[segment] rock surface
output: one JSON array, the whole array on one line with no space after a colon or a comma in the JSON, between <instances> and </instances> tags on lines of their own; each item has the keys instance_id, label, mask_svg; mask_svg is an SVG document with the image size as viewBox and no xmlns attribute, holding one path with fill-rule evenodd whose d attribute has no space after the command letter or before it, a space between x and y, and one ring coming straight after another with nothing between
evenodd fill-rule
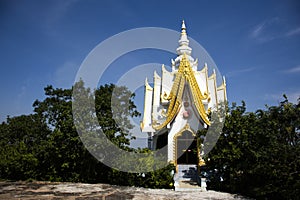
<instances>
[{"instance_id":1,"label":"rock surface","mask_svg":"<svg viewBox=\"0 0 300 200\"><path fill-rule=\"evenodd\" d=\"M0 182L0 199L17 199L32 200L43 199L50 200L94 200L98 199L107 200L147 200L153 199L162 200L171 200L175 199L186 200L196 199L205 200L237 199L237 200L247 199L240 196L227 193L213 191L199 192L201 191L182 192L166 189L151 189L132 187L116 186L105 184L94 184L72 183L41 182Z\"/></svg>"}]
</instances>

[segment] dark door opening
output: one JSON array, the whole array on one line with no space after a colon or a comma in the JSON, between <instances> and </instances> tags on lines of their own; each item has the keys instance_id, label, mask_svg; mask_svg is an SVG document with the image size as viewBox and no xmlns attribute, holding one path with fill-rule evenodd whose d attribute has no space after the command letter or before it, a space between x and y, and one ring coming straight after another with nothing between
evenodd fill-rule
<instances>
[{"instance_id":1,"label":"dark door opening","mask_svg":"<svg viewBox=\"0 0 300 200\"><path fill-rule=\"evenodd\" d=\"M181 136L180 136L176 138L177 148L177 164L197 164L197 143L196 139L192 134L190 131L184 131Z\"/></svg>"}]
</instances>

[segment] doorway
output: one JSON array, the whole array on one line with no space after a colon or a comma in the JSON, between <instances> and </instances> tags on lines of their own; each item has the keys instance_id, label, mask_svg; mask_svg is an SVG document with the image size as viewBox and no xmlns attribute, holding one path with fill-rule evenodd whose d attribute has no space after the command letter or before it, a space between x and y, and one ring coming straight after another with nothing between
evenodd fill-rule
<instances>
[{"instance_id":1,"label":"doorway","mask_svg":"<svg viewBox=\"0 0 300 200\"><path fill-rule=\"evenodd\" d=\"M197 164L197 141L195 136L189 131L184 131L181 135L176 138L176 147L177 164Z\"/></svg>"}]
</instances>

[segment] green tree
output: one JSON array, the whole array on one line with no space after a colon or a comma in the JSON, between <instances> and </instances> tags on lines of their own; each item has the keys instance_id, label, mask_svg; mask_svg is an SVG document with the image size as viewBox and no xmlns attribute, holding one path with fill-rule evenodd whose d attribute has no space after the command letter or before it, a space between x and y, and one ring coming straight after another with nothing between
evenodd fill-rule
<instances>
[{"instance_id":1,"label":"green tree","mask_svg":"<svg viewBox=\"0 0 300 200\"><path fill-rule=\"evenodd\" d=\"M163 169L143 174L128 173L117 171L106 166L91 155L85 145L93 146L95 150L99 150L99 145L102 141L98 139L100 127L107 137L116 145L125 150L138 153L147 152L152 153L145 149L132 149L129 145L131 139L135 138L129 133L133 127L130 122L130 117L140 116L133 102L134 95L126 87L119 87L112 85L104 85L93 91L85 87L83 82L79 81L70 89L55 88L52 86L45 87L45 99L41 100L36 100L33 105L34 109L34 114L8 118L7 122L0 124L0 175L1 179L22 180L31 179L52 181L93 182L97 182L157 188L173 188L173 180L170 172L175 168L172 164ZM132 159L127 159L125 164L135 164L141 168L148 168L153 166L155 156L142 158L138 160ZM84 133L89 133L89 130L96 130L95 134L86 134L78 133L78 129L87 131ZM83 144L81 137L88 137L90 144ZM95 105L94 110L85 104ZM75 123L80 126L75 128ZM72 108L78 111L74 113Z\"/></svg>"},{"instance_id":2,"label":"green tree","mask_svg":"<svg viewBox=\"0 0 300 200\"><path fill-rule=\"evenodd\" d=\"M206 159L207 169L210 175L208 184L209 188L232 192L239 193L260 199L293 199L299 196L299 150L299 131L300 115L299 104L292 104L286 99L277 106L267 107L267 110L258 110L254 113L252 112L246 113L246 107L244 101L241 107L233 104L226 118L225 124L219 140L215 148L211 151Z\"/></svg>"},{"instance_id":3,"label":"green tree","mask_svg":"<svg viewBox=\"0 0 300 200\"><path fill-rule=\"evenodd\" d=\"M41 144L47 137L51 132L45 124L41 123L40 119L38 115L23 115L17 117L7 118L7 122L3 122L0 126L0 176L1 178L17 180L36 179L40 175L38 170L40 150Z\"/></svg>"},{"instance_id":4,"label":"green tree","mask_svg":"<svg viewBox=\"0 0 300 200\"><path fill-rule=\"evenodd\" d=\"M80 114L79 118L83 118L97 115L101 128L110 140L119 146L124 148L130 144L130 138L127 137L132 126L127 118L123 118L126 121L124 127L127 129L121 129L112 117L111 97L115 94L116 103L122 104L129 99L130 109L125 108L117 110L124 113L136 116L140 114L136 111L132 98L135 96L124 87L115 87L113 84L102 86L93 92L89 88L85 88L84 83L81 81L74 85L72 89L63 89L57 88L55 89L51 86L47 86L45 89L46 98L42 101L35 101L34 106L34 111L48 124L52 131L44 150L45 150L42 166L46 174L44 174L45 179L60 181L93 181L101 181L107 172L108 168L91 156L81 141L73 121L72 103L82 103L78 106L80 109ZM90 103L90 101L95 101L96 108L95 113L91 113L86 103ZM91 127L91 124L82 124L84 130L90 130L97 127ZM88 102L78 102L79 97L87 97ZM97 141L97 135L94 135L92 141ZM71 96L74 89L76 92L77 96ZM119 93L112 93L116 91ZM102 172L98 170L103 169Z\"/></svg>"},{"instance_id":5,"label":"green tree","mask_svg":"<svg viewBox=\"0 0 300 200\"><path fill-rule=\"evenodd\" d=\"M80 166L76 166L76 161L84 151L83 147L73 124L72 111L71 107L72 105L71 89L61 89L59 88L55 89L51 86L48 86L44 89L46 97L43 101L36 100L33 105L35 113L46 122L52 131L47 141L41 150L41 158L40 168L44 170L40 178L45 180L66 181L79 181L79 172Z\"/></svg>"},{"instance_id":6,"label":"green tree","mask_svg":"<svg viewBox=\"0 0 300 200\"><path fill-rule=\"evenodd\" d=\"M135 127L130 123L129 117L135 117L140 116L140 113L137 111L133 101L134 93L129 92L127 88L123 86L116 87L116 86L112 84L108 85L106 84L95 91L95 103L97 116L101 127L103 131L109 139L119 147L127 149L131 139L135 139L130 135L130 130Z\"/></svg>"}]
</instances>

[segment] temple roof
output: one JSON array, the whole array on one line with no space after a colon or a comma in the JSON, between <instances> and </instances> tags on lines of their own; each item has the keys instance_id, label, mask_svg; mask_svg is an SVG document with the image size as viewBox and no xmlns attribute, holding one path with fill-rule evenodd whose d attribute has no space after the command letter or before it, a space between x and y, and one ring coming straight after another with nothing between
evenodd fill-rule
<instances>
[{"instance_id":1,"label":"temple roof","mask_svg":"<svg viewBox=\"0 0 300 200\"><path fill-rule=\"evenodd\" d=\"M180 64L177 74L176 72L176 77L169 95L167 99L170 101L167 112L166 116L167 116L165 121L159 125L152 125L155 130L159 130L163 128L173 120L177 114L180 108L181 104L183 100L183 94L184 86L185 86L187 82L192 92L192 96L194 101L194 104L202 120L208 125L210 125L210 121L209 120L204 106L202 102L202 100L206 100L208 97L208 95L202 95L189 61L186 54L184 54L180 62Z\"/></svg>"},{"instance_id":2,"label":"temple roof","mask_svg":"<svg viewBox=\"0 0 300 200\"><path fill-rule=\"evenodd\" d=\"M187 119L183 117L183 113L187 111L187 102L191 106L189 112L193 113L189 116L196 116L196 118L189 118L189 123L193 123L194 129L197 129L211 125L211 124L208 118L208 113L217 109L219 104L227 100L226 89L226 83L224 78L221 85L217 85L215 69L211 75L208 74L208 67L206 63L201 70L198 70L198 60L191 57L192 49L189 45L185 22L183 20L182 24L180 37L178 42L180 46L176 49L178 54L177 58L171 60L172 68L171 72L167 71L163 64L161 78L155 71L153 78L154 85L151 88L146 79L145 86L144 112L141 124L141 128L143 132L154 133L158 133L170 128L172 129L173 125L178 128L177 125ZM178 118L178 123L176 123Z\"/></svg>"}]
</instances>

